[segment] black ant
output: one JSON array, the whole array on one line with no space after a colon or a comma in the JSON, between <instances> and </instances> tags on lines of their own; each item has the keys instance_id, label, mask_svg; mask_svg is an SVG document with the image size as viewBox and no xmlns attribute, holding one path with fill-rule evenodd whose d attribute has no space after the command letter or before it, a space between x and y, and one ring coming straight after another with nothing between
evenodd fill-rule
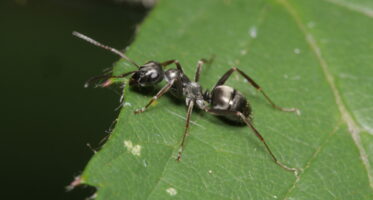
<instances>
[{"instance_id":1,"label":"black ant","mask_svg":"<svg viewBox=\"0 0 373 200\"><path fill-rule=\"evenodd\" d=\"M74 35L95 45L117 54L131 63L139 69L116 76L105 75L93 77L87 81L86 86L91 82L102 79L107 79L101 86L106 87L112 83L112 78L121 78L132 75L129 81L129 85L142 87L153 86L164 80L168 83L142 108L134 111L135 115L143 112L166 92L170 91L173 96L185 99L186 106L188 107L187 111L186 122L184 133L176 161L180 161L188 132L192 110L195 106L201 110L219 116L225 117L231 120L245 124L254 131L255 135L259 138L276 164L288 171L297 172L297 168L291 168L281 163L274 155L264 139L258 131L253 125L251 121L251 108L248 101L240 92L233 88L224 84L233 72L237 72L254 87L261 92L267 101L277 110L288 112L295 112L299 115L299 110L295 108L284 108L277 105L271 100L257 83L240 69L233 67L229 70L221 77L213 88L211 92L205 91L204 93L200 84L198 83L202 66L208 61L204 59L198 61L196 74L192 82L184 73L180 63L176 60L171 60L159 63L160 62L150 61L141 66L136 63L121 52L111 47L102 44L78 32L73 32ZM164 68L171 64L175 64L177 69L172 69L164 70Z\"/></svg>"}]
</instances>

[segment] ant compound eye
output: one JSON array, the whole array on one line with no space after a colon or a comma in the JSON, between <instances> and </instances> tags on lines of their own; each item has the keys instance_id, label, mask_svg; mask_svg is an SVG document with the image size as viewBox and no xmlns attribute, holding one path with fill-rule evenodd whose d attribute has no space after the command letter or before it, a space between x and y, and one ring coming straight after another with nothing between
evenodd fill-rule
<instances>
[{"instance_id":1,"label":"ant compound eye","mask_svg":"<svg viewBox=\"0 0 373 200\"><path fill-rule=\"evenodd\" d=\"M159 76L159 74L156 69L151 69L148 71L146 71L144 76L148 77L153 80L158 78Z\"/></svg>"}]
</instances>

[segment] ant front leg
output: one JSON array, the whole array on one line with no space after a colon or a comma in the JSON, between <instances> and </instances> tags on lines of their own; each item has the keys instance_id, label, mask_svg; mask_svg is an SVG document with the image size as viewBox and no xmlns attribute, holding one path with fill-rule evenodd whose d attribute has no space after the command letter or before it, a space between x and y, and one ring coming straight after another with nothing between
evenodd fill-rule
<instances>
[{"instance_id":1,"label":"ant front leg","mask_svg":"<svg viewBox=\"0 0 373 200\"><path fill-rule=\"evenodd\" d=\"M140 109L135 110L134 113L137 114L144 112L144 111L158 99L170 89L175 81L175 79L174 79L169 82L154 96L152 98L145 107L144 107Z\"/></svg>"},{"instance_id":2,"label":"ant front leg","mask_svg":"<svg viewBox=\"0 0 373 200\"><path fill-rule=\"evenodd\" d=\"M183 74L183 70L178 60L170 60L163 62L160 64L164 67L169 66L167 65L175 64L178 70L180 70Z\"/></svg>"},{"instance_id":3,"label":"ant front leg","mask_svg":"<svg viewBox=\"0 0 373 200\"><path fill-rule=\"evenodd\" d=\"M270 155L275 163L282 168L288 171L293 172L297 177L298 173L298 169L289 167L279 161L272 152L262 135L259 132L253 125L251 121L245 117L245 116L243 113L236 111L221 110L213 109L205 109L205 111L214 115L223 116L235 116L240 118L248 127L252 129L255 134L264 145L267 151Z\"/></svg>"},{"instance_id":4,"label":"ant front leg","mask_svg":"<svg viewBox=\"0 0 373 200\"><path fill-rule=\"evenodd\" d=\"M263 94L263 95L266 99L275 109L286 112L294 112L298 115L300 115L300 110L296 108L287 108L281 107L274 103L269 97L257 83L250 77L242 71L239 69L235 67L233 67L225 73L219 80L215 86L216 87L220 85L223 85L232 74L235 70L236 71L242 76L254 87Z\"/></svg>"},{"instance_id":5,"label":"ant front leg","mask_svg":"<svg viewBox=\"0 0 373 200\"><path fill-rule=\"evenodd\" d=\"M136 72L138 71L136 70L137 71L133 71L116 76L107 75L103 75L92 77L86 81L85 85L83 86L86 88L93 82L94 82L105 79L107 80L103 83L98 86L105 87L107 87L113 83L112 79L115 78L123 78Z\"/></svg>"}]
</instances>

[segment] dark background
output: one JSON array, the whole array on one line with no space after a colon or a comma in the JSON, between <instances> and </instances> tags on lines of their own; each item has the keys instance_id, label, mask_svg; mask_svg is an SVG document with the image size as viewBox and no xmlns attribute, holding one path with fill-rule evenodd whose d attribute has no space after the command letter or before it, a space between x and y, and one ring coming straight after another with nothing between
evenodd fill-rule
<instances>
[{"instance_id":1,"label":"dark background","mask_svg":"<svg viewBox=\"0 0 373 200\"><path fill-rule=\"evenodd\" d=\"M108 89L86 89L82 86L87 78L101 73L103 69L110 67L119 57L71 36L71 31L77 30L109 45L122 49L126 47L133 39L136 27L143 19L149 10L141 5L121 3L99 0L56 0L42 1L20 0L7 1L1 0L0 5L0 13L1 109L1 141L0 145L1 159L1 199L85 199L96 191L92 188L78 188L70 192L66 192L65 188L83 169L93 154L86 144L90 143L93 147L97 147L101 139L106 136L110 125L117 115L115 109L119 104L119 95Z\"/></svg>"}]
</instances>

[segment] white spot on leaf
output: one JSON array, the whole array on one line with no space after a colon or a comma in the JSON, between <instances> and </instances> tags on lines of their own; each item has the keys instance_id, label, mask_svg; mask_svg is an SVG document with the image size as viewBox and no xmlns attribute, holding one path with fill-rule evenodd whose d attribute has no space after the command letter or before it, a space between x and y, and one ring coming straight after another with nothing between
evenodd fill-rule
<instances>
[{"instance_id":1,"label":"white spot on leaf","mask_svg":"<svg viewBox=\"0 0 373 200\"><path fill-rule=\"evenodd\" d=\"M300 54L301 52L301 50L297 48L295 48L294 51L295 54Z\"/></svg>"},{"instance_id":2,"label":"white spot on leaf","mask_svg":"<svg viewBox=\"0 0 373 200\"><path fill-rule=\"evenodd\" d=\"M301 76L297 75L295 75L295 76L290 79L293 80L300 80L301 78Z\"/></svg>"},{"instance_id":3,"label":"white spot on leaf","mask_svg":"<svg viewBox=\"0 0 373 200\"><path fill-rule=\"evenodd\" d=\"M257 28L254 26L249 29L249 34L252 38L256 38L257 36Z\"/></svg>"},{"instance_id":4,"label":"white spot on leaf","mask_svg":"<svg viewBox=\"0 0 373 200\"><path fill-rule=\"evenodd\" d=\"M143 164L145 168L149 165L148 164L146 160L143 160Z\"/></svg>"},{"instance_id":5,"label":"white spot on leaf","mask_svg":"<svg viewBox=\"0 0 373 200\"><path fill-rule=\"evenodd\" d=\"M122 105L125 107L127 107L128 105L128 107L132 106L132 104L128 102L126 102Z\"/></svg>"},{"instance_id":6,"label":"white spot on leaf","mask_svg":"<svg viewBox=\"0 0 373 200\"><path fill-rule=\"evenodd\" d=\"M177 190L174 188L171 187L167 189L166 188L166 192L171 196L175 196L177 194Z\"/></svg>"},{"instance_id":7,"label":"white spot on leaf","mask_svg":"<svg viewBox=\"0 0 373 200\"><path fill-rule=\"evenodd\" d=\"M127 148L128 150L132 149L133 145L131 141L126 140L125 139L124 144Z\"/></svg>"},{"instance_id":8,"label":"white spot on leaf","mask_svg":"<svg viewBox=\"0 0 373 200\"><path fill-rule=\"evenodd\" d=\"M132 153L132 154L136 156L140 156L141 154L141 148L143 148L139 145L133 145L133 143L131 141L127 140L124 141L124 146L126 147L128 151Z\"/></svg>"},{"instance_id":9,"label":"white spot on leaf","mask_svg":"<svg viewBox=\"0 0 373 200\"><path fill-rule=\"evenodd\" d=\"M358 78L355 76L348 74L344 73L340 73L339 76L340 78L345 79L357 80Z\"/></svg>"},{"instance_id":10,"label":"white spot on leaf","mask_svg":"<svg viewBox=\"0 0 373 200\"><path fill-rule=\"evenodd\" d=\"M133 155L140 156L141 152L141 146L140 145L136 145L132 148L131 152Z\"/></svg>"},{"instance_id":11,"label":"white spot on leaf","mask_svg":"<svg viewBox=\"0 0 373 200\"><path fill-rule=\"evenodd\" d=\"M307 23L307 26L310 28L314 28L315 26L315 22L311 21Z\"/></svg>"},{"instance_id":12,"label":"white spot on leaf","mask_svg":"<svg viewBox=\"0 0 373 200\"><path fill-rule=\"evenodd\" d=\"M300 80L301 78L302 77L298 75L294 75L290 77L289 75L285 74L282 76L286 79L295 80Z\"/></svg>"}]
</instances>

